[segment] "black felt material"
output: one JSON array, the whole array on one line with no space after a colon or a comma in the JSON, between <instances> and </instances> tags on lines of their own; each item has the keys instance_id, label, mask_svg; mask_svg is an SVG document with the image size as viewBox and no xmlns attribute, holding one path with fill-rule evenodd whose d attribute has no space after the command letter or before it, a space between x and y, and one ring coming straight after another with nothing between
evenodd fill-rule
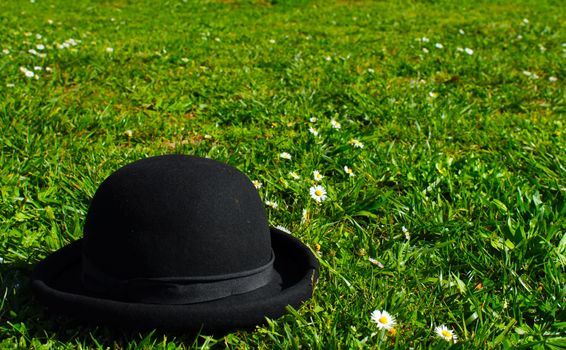
<instances>
[{"instance_id":1,"label":"black felt material","mask_svg":"<svg viewBox=\"0 0 566 350\"><path fill-rule=\"evenodd\" d=\"M275 256L275 272L272 282L264 287L252 292L203 303L183 305L162 305L132 302L127 300L115 300L84 289L79 281L81 270L81 240L63 248L48 257L37 265L32 276L32 286L41 302L53 312L65 314L76 319L99 325L114 326L126 329L146 330L157 329L171 331L195 332L199 331L224 333L236 329L252 327L265 321L265 317L276 318L286 313L286 305L298 307L311 296L314 284L318 276L318 262L308 248L295 238L288 234L271 228L271 234Z\"/></svg>"},{"instance_id":2,"label":"black felt material","mask_svg":"<svg viewBox=\"0 0 566 350\"><path fill-rule=\"evenodd\" d=\"M145 303L164 304L187 304L215 300L226 297L253 291L270 283L273 277L274 271L273 265L275 258L273 253L272 258L266 265L252 270L247 270L236 273L208 276L194 276L152 278L116 279L99 270L83 255L82 260L81 282L86 289L112 295L112 297Z\"/></svg>"},{"instance_id":3,"label":"black felt material","mask_svg":"<svg viewBox=\"0 0 566 350\"><path fill-rule=\"evenodd\" d=\"M228 165L208 159L176 155L145 158L124 167L110 176L101 184L92 201L87 216L84 229L84 253L98 268L118 278L209 275L222 274L252 269L267 263L271 259L269 228L263 204L253 184L243 173Z\"/></svg>"},{"instance_id":4,"label":"black felt material","mask_svg":"<svg viewBox=\"0 0 566 350\"><path fill-rule=\"evenodd\" d=\"M69 245L52 254L38 264L32 274L32 287L41 302L53 312L65 314L77 319L92 323L139 330L148 329L183 331L225 332L238 328L248 328L263 322L265 317L276 318L286 313L286 305L297 307L311 296L318 273L318 263L309 249L294 237L268 226L263 203L249 179L235 168L209 159L177 155L169 155L144 159L121 168L104 181L97 191L91 203L85 224L84 238ZM262 267L270 261L274 254L273 270L262 283L246 288L244 280L240 285L244 291L225 296L212 289L197 287L201 295L218 293L214 300L180 303L163 301L168 295L159 295L159 288L140 291L146 299L142 301L134 296L109 290L99 290L81 282L84 275L83 259L97 266L96 270L114 280L127 281L131 279L166 280L221 280L226 276L238 276Z\"/></svg>"}]
</instances>

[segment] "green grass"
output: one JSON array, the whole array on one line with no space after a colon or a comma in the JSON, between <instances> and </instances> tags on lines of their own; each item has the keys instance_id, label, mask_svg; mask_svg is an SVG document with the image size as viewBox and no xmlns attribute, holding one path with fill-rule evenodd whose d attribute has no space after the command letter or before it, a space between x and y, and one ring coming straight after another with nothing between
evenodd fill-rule
<instances>
[{"instance_id":1,"label":"green grass","mask_svg":"<svg viewBox=\"0 0 566 350\"><path fill-rule=\"evenodd\" d=\"M434 327L444 323L460 337L454 348L477 349L506 348L565 349L566 255L566 130L564 81L566 77L566 9L560 1L200 1L167 1L7 0L0 2L0 59L0 258L0 348L198 348L265 349L302 348L327 349L437 349L450 345L435 336ZM88 328L64 319L51 319L34 300L27 282L31 267L49 253L80 237L89 200L102 180L119 167L142 157L168 153L195 154L230 163L262 183L261 198L278 202L278 209L267 208L271 224L286 227L318 251L322 270L313 298L297 311L249 332L240 331L221 337L150 334L126 334L103 328ZM397 318L396 335L379 332L369 315L376 309L388 311ZM319 205L309 197L313 170L321 171L330 197ZM26 77L20 67L34 71L40 79ZM356 149L348 141L358 138L366 147ZM342 123L339 131L330 127L331 118ZM345 164L354 170L355 178L342 171ZM292 160L279 159L280 152L290 152ZM56 48L72 37L77 44ZM319 130L319 138L309 133L309 125ZM300 173L301 180L291 179L289 171ZM369 258L377 259L383 267L370 263Z\"/></svg>"}]
</instances>

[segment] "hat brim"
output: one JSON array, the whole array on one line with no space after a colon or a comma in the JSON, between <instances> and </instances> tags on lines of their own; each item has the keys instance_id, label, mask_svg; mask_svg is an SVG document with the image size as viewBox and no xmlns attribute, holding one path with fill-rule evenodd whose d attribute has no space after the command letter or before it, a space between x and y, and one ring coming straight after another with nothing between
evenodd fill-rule
<instances>
[{"instance_id":1,"label":"hat brim","mask_svg":"<svg viewBox=\"0 0 566 350\"><path fill-rule=\"evenodd\" d=\"M82 240L78 240L48 256L35 267L31 279L32 288L41 302L52 312L65 314L75 319L91 323L127 329L146 330L156 329L167 331L200 332L215 333L252 327L265 321L266 317L274 319L286 314L288 305L297 308L312 295L314 284L318 276L319 263L309 248L296 238L275 228L271 228L272 246L275 256L274 268L276 272L271 282L265 286L252 292L228 297L213 301L194 304L176 305L149 304L119 301L105 298L91 293L82 287L80 279Z\"/></svg>"}]
</instances>

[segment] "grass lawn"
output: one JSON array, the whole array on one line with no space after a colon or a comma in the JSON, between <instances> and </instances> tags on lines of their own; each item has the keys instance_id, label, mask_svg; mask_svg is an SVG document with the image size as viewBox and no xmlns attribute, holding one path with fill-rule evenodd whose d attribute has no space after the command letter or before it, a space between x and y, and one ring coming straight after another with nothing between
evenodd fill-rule
<instances>
[{"instance_id":1,"label":"grass lawn","mask_svg":"<svg viewBox=\"0 0 566 350\"><path fill-rule=\"evenodd\" d=\"M306 1L251 1L4 0L0 2L0 306L0 348L178 348L284 349L291 348L338 349L433 349L449 347L468 349L515 348L566 349L566 101L566 7L560 0L503 1ZM170 153L205 156L229 163L261 183L260 194L266 202L270 223L285 227L316 251L323 269L313 297L300 309L249 332L237 331L224 337L200 336L192 339L181 334L123 334L107 328L88 328L63 318L53 320L33 298L28 283L29 271L43 257L80 237L89 200L104 178L123 165L144 157ZM380 330L370 317L374 310L387 310L398 322L392 331ZM443 324L459 338L455 345L438 337L434 329ZM315 183L325 187L329 197L318 204L308 192ZM324 176L318 183L312 178L315 170ZM279 157L285 151L292 159Z\"/></svg>"}]
</instances>

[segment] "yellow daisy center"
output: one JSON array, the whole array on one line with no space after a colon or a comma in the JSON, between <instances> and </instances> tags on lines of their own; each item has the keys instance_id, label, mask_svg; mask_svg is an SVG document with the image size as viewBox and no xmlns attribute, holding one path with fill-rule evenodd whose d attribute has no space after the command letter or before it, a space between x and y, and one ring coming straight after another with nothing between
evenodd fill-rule
<instances>
[{"instance_id":1,"label":"yellow daisy center","mask_svg":"<svg viewBox=\"0 0 566 350\"><path fill-rule=\"evenodd\" d=\"M445 338L450 339L452 338L452 334L449 330L445 329L441 332L442 334Z\"/></svg>"},{"instance_id":2,"label":"yellow daisy center","mask_svg":"<svg viewBox=\"0 0 566 350\"><path fill-rule=\"evenodd\" d=\"M315 195L320 196L322 196L322 191L317 189L316 191L315 189Z\"/></svg>"},{"instance_id":3,"label":"yellow daisy center","mask_svg":"<svg viewBox=\"0 0 566 350\"><path fill-rule=\"evenodd\" d=\"M379 318L378 321L383 324L386 324L388 322L388 318L385 316L383 316Z\"/></svg>"}]
</instances>

